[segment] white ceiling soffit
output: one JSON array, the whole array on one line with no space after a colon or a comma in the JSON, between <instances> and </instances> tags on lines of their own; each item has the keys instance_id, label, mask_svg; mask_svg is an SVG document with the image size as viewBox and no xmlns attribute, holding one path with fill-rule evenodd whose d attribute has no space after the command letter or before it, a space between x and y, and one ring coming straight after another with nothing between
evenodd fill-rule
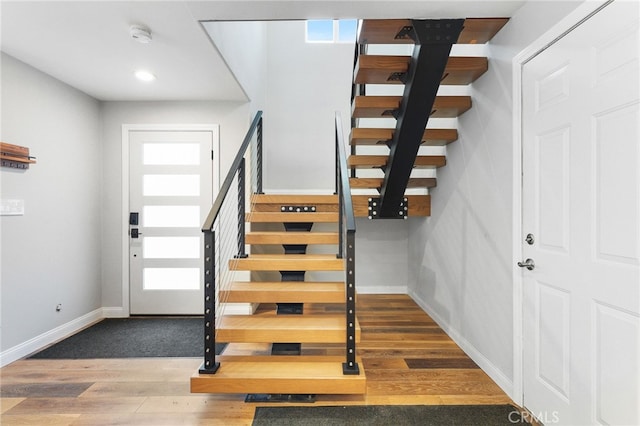
<instances>
[{"instance_id":1,"label":"white ceiling soffit","mask_svg":"<svg viewBox=\"0 0 640 426\"><path fill-rule=\"evenodd\" d=\"M246 96L206 34L185 3L180 1L143 2L135 1L19 1L3 1L1 5L1 41L2 51L100 100L114 101L211 100L246 101ZM142 44L130 38L129 27L136 24L147 26L152 32L152 43ZM147 69L156 75L157 81L142 83L134 78L134 71L140 68Z\"/></svg>"},{"instance_id":2,"label":"white ceiling soffit","mask_svg":"<svg viewBox=\"0 0 640 426\"><path fill-rule=\"evenodd\" d=\"M412 1L394 0L353 0L349 1L329 0L256 0L250 1L238 0L208 0L204 1L186 1L194 16L199 20L280 20L336 18L366 18L375 19L398 18L426 18L431 19L481 17L509 17L524 4L526 0L476 0L472 1L446 0L435 1L427 0Z\"/></svg>"}]
</instances>

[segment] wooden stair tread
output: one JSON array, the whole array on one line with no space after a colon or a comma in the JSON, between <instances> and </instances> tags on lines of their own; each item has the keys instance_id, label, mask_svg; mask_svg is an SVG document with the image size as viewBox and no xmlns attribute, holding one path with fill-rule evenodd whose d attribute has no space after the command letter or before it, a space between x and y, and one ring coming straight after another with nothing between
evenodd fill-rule
<instances>
[{"instance_id":1,"label":"wooden stair tread","mask_svg":"<svg viewBox=\"0 0 640 426\"><path fill-rule=\"evenodd\" d=\"M348 167L353 168L377 168L386 166L389 156L385 155L351 155L348 159ZM433 155L431 156L417 156L414 163L414 168L434 168L441 167L446 165L446 156Z\"/></svg>"},{"instance_id":2,"label":"wooden stair tread","mask_svg":"<svg viewBox=\"0 0 640 426\"><path fill-rule=\"evenodd\" d=\"M384 178L350 178L350 184L352 188L365 189L374 189L381 188L384 180ZM410 178L408 183L407 188L431 188L436 187L437 183L436 178Z\"/></svg>"},{"instance_id":3,"label":"wooden stair tread","mask_svg":"<svg viewBox=\"0 0 640 426\"><path fill-rule=\"evenodd\" d=\"M245 238L246 244L337 244L339 241L339 236L337 232L288 232L284 231L280 232L276 231L268 231L262 232L254 231L246 233Z\"/></svg>"},{"instance_id":4,"label":"wooden stair tread","mask_svg":"<svg viewBox=\"0 0 640 426\"><path fill-rule=\"evenodd\" d=\"M355 84L403 84L401 80L396 78L391 77L396 73L406 73L411 60L411 56L379 55L360 55L356 64L355 79ZM440 85L466 85L473 82L488 70L488 60L484 57L449 57Z\"/></svg>"},{"instance_id":5,"label":"wooden stair tread","mask_svg":"<svg viewBox=\"0 0 640 426\"><path fill-rule=\"evenodd\" d=\"M296 394L364 394L366 390L366 375L361 360L357 360L361 373L357 375L344 375L342 369L343 357L332 360L311 360L307 357L293 356L291 357L270 357L280 359L272 361L264 359L235 361L223 359L218 370L215 374L196 374L191 377L191 393L239 393Z\"/></svg>"},{"instance_id":6,"label":"wooden stair tread","mask_svg":"<svg viewBox=\"0 0 640 426\"><path fill-rule=\"evenodd\" d=\"M302 222L316 222L329 223L338 222L338 213L334 212L303 212L299 213L295 212L254 212L246 213L245 219L247 222L266 223Z\"/></svg>"},{"instance_id":7,"label":"wooden stair tread","mask_svg":"<svg viewBox=\"0 0 640 426\"><path fill-rule=\"evenodd\" d=\"M370 118L389 117L393 118L392 112L400 108L402 96L356 96L353 103L352 118ZM471 96L437 96L434 103L430 117L458 117L471 108Z\"/></svg>"},{"instance_id":8,"label":"wooden stair tread","mask_svg":"<svg viewBox=\"0 0 640 426\"><path fill-rule=\"evenodd\" d=\"M419 216L430 216L430 195L406 195L409 204L409 208L408 212L410 217ZM352 199L354 208L355 217L369 217L368 201L372 196L370 195L352 195Z\"/></svg>"},{"instance_id":9,"label":"wooden stair tread","mask_svg":"<svg viewBox=\"0 0 640 426\"><path fill-rule=\"evenodd\" d=\"M395 36L406 26L411 25L411 20L407 19L367 19L362 21L358 42L362 44L414 44L413 40L409 38L404 38L396 39ZM457 44L482 44L490 41L501 28L507 23L509 18L466 18L463 29L457 41Z\"/></svg>"},{"instance_id":10,"label":"wooden stair tread","mask_svg":"<svg viewBox=\"0 0 640 426\"><path fill-rule=\"evenodd\" d=\"M216 340L221 342L238 343L262 343L285 342L312 343L345 343L346 323L345 315L227 315L222 317L220 324L217 328ZM360 338L360 329L356 320L356 343Z\"/></svg>"},{"instance_id":11,"label":"wooden stair tread","mask_svg":"<svg viewBox=\"0 0 640 426\"><path fill-rule=\"evenodd\" d=\"M353 128L351 132L351 145L378 145L383 144L392 139L396 128ZM457 129L426 129L422 138L422 145L429 146L441 146L452 142L458 139L458 134Z\"/></svg>"},{"instance_id":12,"label":"wooden stair tread","mask_svg":"<svg viewBox=\"0 0 640 426\"><path fill-rule=\"evenodd\" d=\"M232 282L229 289L220 291L220 300L229 303L345 303L345 286L344 282L310 282L305 281L299 282L237 282Z\"/></svg>"},{"instance_id":13,"label":"wooden stair tread","mask_svg":"<svg viewBox=\"0 0 640 426\"><path fill-rule=\"evenodd\" d=\"M344 270L344 259L338 259L335 254L251 254L246 258L235 258L229 260L229 269L234 270L276 271L339 271Z\"/></svg>"}]
</instances>

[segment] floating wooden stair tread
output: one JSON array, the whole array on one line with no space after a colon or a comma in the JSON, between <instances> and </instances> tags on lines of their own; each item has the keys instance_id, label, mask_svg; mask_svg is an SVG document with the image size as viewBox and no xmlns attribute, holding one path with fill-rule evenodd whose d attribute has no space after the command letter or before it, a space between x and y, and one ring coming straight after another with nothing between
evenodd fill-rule
<instances>
[{"instance_id":1,"label":"floating wooden stair tread","mask_svg":"<svg viewBox=\"0 0 640 426\"><path fill-rule=\"evenodd\" d=\"M393 76L407 72L411 60L411 56L375 55L360 55L356 67L355 84L402 84L402 80ZM488 67L488 60L484 57L450 57L446 66L441 83L444 85L465 85L470 84L487 71Z\"/></svg>"},{"instance_id":2,"label":"floating wooden stair tread","mask_svg":"<svg viewBox=\"0 0 640 426\"><path fill-rule=\"evenodd\" d=\"M338 204L338 196L329 194L325 195L309 195L301 194L303 195L291 194L254 194L251 198L251 204L272 204L295 205L318 204Z\"/></svg>"},{"instance_id":3,"label":"floating wooden stair tread","mask_svg":"<svg viewBox=\"0 0 640 426\"><path fill-rule=\"evenodd\" d=\"M336 258L335 254L252 254L245 258L229 259L229 266L231 270L258 271L337 271L344 270L344 260Z\"/></svg>"},{"instance_id":4,"label":"floating wooden stair tread","mask_svg":"<svg viewBox=\"0 0 640 426\"><path fill-rule=\"evenodd\" d=\"M408 212L410 217L419 216L430 216L430 195L406 195L409 204L409 208ZM369 215L368 205L371 195L352 195L353 206L354 208L354 213L356 217L368 217Z\"/></svg>"},{"instance_id":5,"label":"floating wooden stair tread","mask_svg":"<svg viewBox=\"0 0 640 426\"><path fill-rule=\"evenodd\" d=\"M191 392L198 393L235 393L239 394L254 393L277 394L364 394L366 390L366 378L361 359L357 360L360 370L360 375L343 375L342 366L345 358L335 357L322 357L318 360L303 356L285 357L253 357L240 361L228 361L222 357L218 371L214 374L197 374L191 377Z\"/></svg>"},{"instance_id":6,"label":"floating wooden stair tread","mask_svg":"<svg viewBox=\"0 0 640 426\"><path fill-rule=\"evenodd\" d=\"M393 138L394 128L353 128L351 132L351 145L377 145L384 144ZM422 144L426 146L441 146L452 142L458 139L458 133L456 129L426 129L423 135Z\"/></svg>"},{"instance_id":7,"label":"floating wooden stair tread","mask_svg":"<svg viewBox=\"0 0 640 426\"><path fill-rule=\"evenodd\" d=\"M351 168L378 168L386 166L389 157L385 155L351 155L348 159L348 166ZM434 168L441 167L446 165L446 156L417 156L414 163L414 168Z\"/></svg>"},{"instance_id":8,"label":"floating wooden stair tread","mask_svg":"<svg viewBox=\"0 0 640 426\"><path fill-rule=\"evenodd\" d=\"M396 36L405 26L411 26L411 20L405 19L371 20L363 20L358 42L362 44L414 44L413 40L409 38L396 38ZM507 22L509 18L466 18L463 29L457 41L458 44L482 44L487 42L492 39L495 35Z\"/></svg>"},{"instance_id":9,"label":"floating wooden stair tread","mask_svg":"<svg viewBox=\"0 0 640 426\"><path fill-rule=\"evenodd\" d=\"M402 100L402 96L356 96L354 100L352 118L368 118L393 117L393 112L399 109ZM431 117L457 117L471 108L471 97L467 96L437 96L431 113Z\"/></svg>"},{"instance_id":10,"label":"floating wooden stair tread","mask_svg":"<svg viewBox=\"0 0 640 426\"><path fill-rule=\"evenodd\" d=\"M228 290L220 291L220 300L229 303L345 303L345 286L344 282L291 282L233 282Z\"/></svg>"},{"instance_id":11,"label":"floating wooden stair tread","mask_svg":"<svg viewBox=\"0 0 640 426\"><path fill-rule=\"evenodd\" d=\"M246 213L246 222L265 223L303 222L316 222L329 223L338 222L338 213L334 212L303 212L299 213L293 212L254 212Z\"/></svg>"},{"instance_id":12,"label":"floating wooden stair tread","mask_svg":"<svg viewBox=\"0 0 640 426\"><path fill-rule=\"evenodd\" d=\"M352 188L363 189L377 189L382 187L383 182L384 178L350 178L350 184ZM407 188L432 188L436 186L436 178L410 178L408 184Z\"/></svg>"},{"instance_id":13,"label":"floating wooden stair tread","mask_svg":"<svg viewBox=\"0 0 640 426\"><path fill-rule=\"evenodd\" d=\"M344 343L346 332L346 320L344 315L269 315L265 316L257 315L229 315L222 317L220 326L217 330L217 341L233 343L262 343L285 342L312 343ZM360 329L356 321L356 343L360 338Z\"/></svg>"},{"instance_id":14,"label":"floating wooden stair tread","mask_svg":"<svg viewBox=\"0 0 640 426\"><path fill-rule=\"evenodd\" d=\"M245 236L245 240L246 244L337 244L339 241L339 235L335 232L257 232L248 232Z\"/></svg>"}]
</instances>

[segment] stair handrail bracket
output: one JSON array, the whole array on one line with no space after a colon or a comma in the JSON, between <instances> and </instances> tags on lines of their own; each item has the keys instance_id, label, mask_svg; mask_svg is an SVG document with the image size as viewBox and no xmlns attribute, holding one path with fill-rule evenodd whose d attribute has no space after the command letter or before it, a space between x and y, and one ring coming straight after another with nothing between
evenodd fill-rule
<instances>
[{"instance_id":1,"label":"stair handrail bracket","mask_svg":"<svg viewBox=\"0 0 640 426\"><path fill-rule=\"evenodd\" d=\"M355 265L355 238L356 228L347 161L345 150L342 121L340 113L336 111L335 120L336 168L336 192L338 196L339 210L339 243L337 257L345 259L346 337L346 361L343 365L343 375L360 375L360 370L356 358L356 309L355 280L356 276Z\"/></svg>"},{"instance_id":2,"label":"stair handrail bracket","mask_svg":"<svg viewBox=\"0 0 640 426\"><path fill-rule=\"evenodd\" d=\"M217 297L217 293L231 282L228 266L225 262L216 263L216 259L225 259L229 257L242 258L248 256L245 250L245 212L247 201L246 174L250 172L250 194L262 193L262 111L258 111L255 116L239 149L214 202L201 229L204 235L204 361L199 370L199 374L215 374L220 367L220 363L216 361L216 320L222 316L216 316L216 305L220 306L224 301ZM250 164L249 171L246 166L248 159Z\"/></svg>"}]
</instances>

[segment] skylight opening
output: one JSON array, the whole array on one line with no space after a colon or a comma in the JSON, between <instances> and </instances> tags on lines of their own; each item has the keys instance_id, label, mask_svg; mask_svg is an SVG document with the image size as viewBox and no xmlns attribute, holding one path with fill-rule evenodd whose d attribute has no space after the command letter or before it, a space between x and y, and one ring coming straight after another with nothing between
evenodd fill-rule
<instances>
[{"instance_id":1,"label":"skylight opening","mask_svg":"<svg viewBox=\"0 0 640 426\"><path fill-rule=\"evenodd\" d=\"M306 42L311 43L352 43L356 41L357 23L357 19L344 19L340 20L306 20Z\"/></svg>"}]
</instances>

